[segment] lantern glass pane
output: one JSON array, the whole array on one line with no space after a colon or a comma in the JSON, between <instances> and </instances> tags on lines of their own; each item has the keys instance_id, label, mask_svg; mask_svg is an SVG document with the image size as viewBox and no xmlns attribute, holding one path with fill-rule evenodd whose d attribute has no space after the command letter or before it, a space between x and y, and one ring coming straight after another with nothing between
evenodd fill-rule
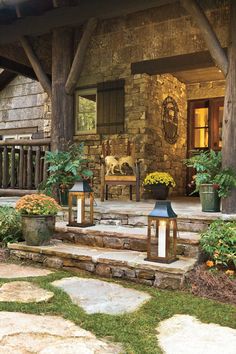
<instances>
[{"instance_id":1,"label":"lantern glass pane","mask_svg":"<svg viewBox=\"0 0 236 354\"><path fill-rule=\"evenodd\" d=\"M154 258L158 257L158 243L156 221L153 221L151 225L151 230L150 247L150 254L151 258Z\"/></svg>"},{"instance_id":2,"label":"lantern glass pane","mask_svg":"<svg viewBox=\"0 0 236 354\"><path fill-rule=\"evenodd\" d=\"M166 225L167 227L167 222L165 220L161 220L159 221L158 234L158 256L163 258L166 257L166 234L167 230Z\"/></svg>"}]
</instances>

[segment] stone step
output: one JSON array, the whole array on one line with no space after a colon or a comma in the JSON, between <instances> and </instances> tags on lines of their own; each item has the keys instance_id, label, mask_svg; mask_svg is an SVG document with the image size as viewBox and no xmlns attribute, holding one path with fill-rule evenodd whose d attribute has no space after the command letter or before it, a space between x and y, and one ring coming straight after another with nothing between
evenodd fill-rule
<instances>
[{"instance_id":1,"label":"stone step","mask_svg":"<svg viewBox=\"0 0 236 354\"><path fill-rule=\"evenodd\" d=\"M56 222L56 231L55 236L56 238L66 242L71 242L77 244L117 249L123 249L146 252L147 248L147 227L133 227L121 226L119 225L115 227L111 225L98 224L94 226L85 228L73 227L68 227L65 222ZM198 233L180 231L178 232L177 247L177 254L189 257L193 257L197 258L199 253L199 239L200 237Z\"/></svg>"},{"instance_id":2,"label":"stone step","mask_svg":"<svg viewBox=\"0 0 236 354\"><path fill-rule=\"evenodd\" d=\"M14 243L8 245L11 259L26 260L40 263L47 267L85 270L99 276L111 278L121 278L131 280L131 281L161 288L180 289L184 284L186 274L196 265L196 260L191 258L181 257L176 261L170 264L166 264L154 262L145 261L146 253L128 250L118 250L103 248L67 244L57 240L53 240L49 246L28 246L23 243Z\"/></svg>"},{"instance_id":3,"label":"stone step","mask_svg":"<svg viewBox=\"0 0 236 354\"><path fill-rule=\"evenodd\" d=\"M148 213L147 211L142 213L133 211L122 212L122 208L120 211L110 211L106 209L97 210L95 209L94 215L94 219L96 224L116 226L139 227L147 226L147 217ZM197 214L193 215L189 214L180 214L177 219L178 227L178 231L197 232L202 232L206 230L212 221L218 218L219 213L210 217L208 212L206 216ZM65 207L62 212L58 214L57 220L68 222L68 211Z\"/></svg>"}]
</instances>

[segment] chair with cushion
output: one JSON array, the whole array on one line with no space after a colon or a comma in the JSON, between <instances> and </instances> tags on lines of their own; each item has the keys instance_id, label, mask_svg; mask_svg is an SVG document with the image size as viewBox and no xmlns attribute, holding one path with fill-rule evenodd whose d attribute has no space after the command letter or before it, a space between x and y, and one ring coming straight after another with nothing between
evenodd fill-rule
<instances>
[{"instance_id":1,"label":"chair with cushion","mask_svg":"<svg viewBox=\"0 0 236 354\"><path fill-rule=\"evenodd\" d=\"M140 201L140 161L135 158L135 145L128 140L126 144L122 143L117 144L116 142L107 140L107 141L102 143L101 170L101 201L108 200L108 190L109 186L124 185L129 186L129 192L130 200L132 200L133 187L135 187L136 195L136 201ZM119 147L125 148L125 153L124 155Z\"/></svg>"}]
</instances>

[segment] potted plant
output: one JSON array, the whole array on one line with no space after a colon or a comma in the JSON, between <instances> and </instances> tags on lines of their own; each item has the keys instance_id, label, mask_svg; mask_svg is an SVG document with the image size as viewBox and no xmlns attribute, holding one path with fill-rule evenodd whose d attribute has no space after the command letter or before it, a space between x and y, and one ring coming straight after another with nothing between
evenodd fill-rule
<instances>
[{"instance_id":1,"label":"potted plant","mask_svg":"<svg viewBox=\"0 0 236 354\"><path fill-rule=\"evenodd\" d=\"M55 216L61 208L57 202L52 198L46 195L42 194L33 194L24 196L17 201L16 206L16 210L20 212L22 217L22 233L27 245L35 246L48 245L53 234L55 225Z\"/></svg>"},{"instance_id":2,"label":"potted plant","mask_svg":"<svg viewBox=\"0 0 236 354\"><path fill-rule=\"evenodd\" d=\"M160 200L164 200L168 197L169 189L170 187L174 187L177 185L176 184L173 178L169 173L165 172L160 172L156 171L149 174L145 177L143 184L145 190L151 191L154 198L155 199Z\"/></svg>"},{"instance_id":3,"label":"potted plant","mask_svg":"<svg viewBox=\"0 0 236 354\"><path fill-rule=\"evenodd\" d=\"M232 188L236 187L236 174L232 169L228 168L222 169L222 156L221 152L216 152L211 150L209 151L201 151L196 155L190 158L185 160L186 167L191 167L195 169L196 173L194 177L195 187L194 193L199 191L202 207L202 211L207 212L220 212L220 199L228 196Z\"/></svg>"},{"instance_id":4,"label":"potted plant","mask_svg":"<svg viewBox=\"0 0 236 354\"><path fill-rule=\"evenodd\" d=\"M45 182L40 186L40 190L44 192L45 194L56 197L61 205L68 205L68 190L72 187L75 182L90 179L93 175L92 171L87 167L88 163L88 159L85 158L84 153L84 144L82 143L80 144L73 144L69 146L67 151L47 151L44 158L49 165L48 170L49 176Z\"/></svg>"}]
</instances>

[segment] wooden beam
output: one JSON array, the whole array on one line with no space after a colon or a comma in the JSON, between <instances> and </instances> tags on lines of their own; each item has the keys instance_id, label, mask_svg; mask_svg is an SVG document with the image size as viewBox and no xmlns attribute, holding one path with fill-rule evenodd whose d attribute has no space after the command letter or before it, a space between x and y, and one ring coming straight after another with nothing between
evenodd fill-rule
<instances>
[{"instance_id":1,"label":"wooden beam","mask_svg":"<svg viewBox=\"0 0 236 354\"><path fill-rule=\"evenodd\" d=\"M28 77L34 80L37 80L37 78L32 68L9 59L4 57L0 56L0 67L7 70L14 72L14 73Z\"/></svg>"},{"instance_id":2,"label":"wooden beam","mask_svg":"<svg viewBox=\"0 0 236 354\"><path fill-rule=\"evenodd\" d=\"M82 37L78 45L74 58L70 72L66 83L65 88L67 94L73 94L77 84L83 67L85 55L90 42L91 37L97 26L98 20L94 18L91 18L87 23L84 30Z\"/></svg>"},{"instance_id":3,"label":"wooden beam","mask_svg":"<svg viewBox=\"0 0 236 354\"><path fill-rule=\"evenodd\" d=\"M7 70L3 70L0 74L0 90L4 89L4 88L18 75L14 73Z\"/></svg>"},{"instance_id":4,"label":"wooden beam","mask_svg":"<svg viewBox=\"0 0 236 354\"><path fill-rule=\"evenodd\" d=\"M208 68L214 66L214 62L209 52L207 51L198 52L168 57L167 57L137 62L131 64L131 74L139 74L146 73L150 75L162 74L169 73L173 73L181 71L191 70L204 68ZM226 52L226 48L222 49Z\"/></svg>"},{"instance_id":5,"label":"wooden beam","mask_svg":"<svg viewBox=\"0 0 236 354\"><path fill-rule=\"evenodd\" d=\"M0 45L6 43L11 43L17 40L21 35L36 36L41 35L49 32L56 27L69 26L77 26L82 24L89 20L89 18L93 17L101 19L105 19L112 18L143 10L176 2L176 0L112 0L92 0L88 1L80 1L78 6L55 8L53 10L46 12L40 16L30 16L19 19L10 25L4 25L0 26Z\"/></svg>"},{"instance_id":6,"label":"wooden beam","mask_svg":"<svg viewBox=\"0 0 236 354\"><path fill-rule=\"evenodd\" d=\"M69 74L73 58L74 36L74 31L70 28L61 28L53 29L52 40L52 108L51 131L51 150L61 150L67 148L68 142L72 142L74 131L74 97L71 95L67 95L65 91L65 84Z\"/></svg>"},{"instance_id":7,"label":"wooden beam","mask_svg":"<svg viewBox=\"0 0 236 354\"><path fill-rule=\"evenodd\" d=\"M44 90L45 90L49 97L52 97L52 91L51 84L46 73L44 71L39 60L34 51L29 41L26 37L21 37L20 40L21 44L24 49L27 56L38 79Z\"/></svg>"},{"instance_id":8,"label":"wooden beam","mask_svg":"<svg viewBox=\"0 0 236 354\"><path fill-rule=\"evenodd\" d=\"M209 21L202 9L195 0L180 0L181 4L186 10L193 18L198 25L200 29L205 40L207 46L210 52L215 63L223 73L226 77L228 69L228 61L227 57L224 52L218 39L216 34Z\"/></svg>"},{"instance_id":9,"label":"wooden beam","mask_svg":"<svg viewBox=\"0 0 236 354\"><path fill-rule=\"evenodd\" d=\"M222 146L223 168L233 168L236 172L236 103L236 0L231 0L230 17L230 44L228 53L229 65L229 69L226 78L226 89L224 105L223 128L223 141ZM222 204L222 212L228 214L236 214L236 189L234 188L229 197L223 199Z\"/></svg>"}]
</instances>

